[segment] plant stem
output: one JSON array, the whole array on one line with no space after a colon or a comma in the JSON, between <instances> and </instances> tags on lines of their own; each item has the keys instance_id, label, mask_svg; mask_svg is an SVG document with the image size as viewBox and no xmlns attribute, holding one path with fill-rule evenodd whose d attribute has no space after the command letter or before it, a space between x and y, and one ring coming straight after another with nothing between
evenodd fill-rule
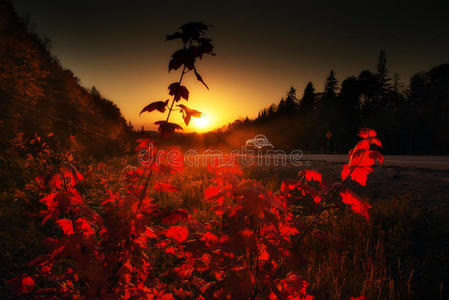
<instances>
[{"instance_id":1,"label":"plant stem","mask_svg":"<svg viewBox=\"0 0 449 300\"><path fill-rule=\"evenodd\" d=\"M173 109L174 103L175 103L176 93L173 97L169 111L167 116L166 121L167 123L169 120L169 118ZM185 73L186 73L186 66L184 65L180 78L178 82L178 88L180 87Z\"/></svg>"}]
</instances>

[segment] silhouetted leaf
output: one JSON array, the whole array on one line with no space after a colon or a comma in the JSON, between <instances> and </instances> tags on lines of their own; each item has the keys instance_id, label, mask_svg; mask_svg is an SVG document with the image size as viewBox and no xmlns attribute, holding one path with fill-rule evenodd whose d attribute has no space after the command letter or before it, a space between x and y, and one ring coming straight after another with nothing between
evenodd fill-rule
<instances>
[{"instance_id":1,"label":"silhouetted leaf","mask_svg":"<svg viewBox=\"0 0 449 300\"><path fill-rule=\"evenodd\" d=\"M168 86L169 91L169 95L170 95L174 96L174 100L177 101L178 101L182 98L183 98L188 101L189 93L188 89L184 86L181 85L177 82L174 83L170 84L169 88Z\"/></svg>"},{"instance_id":2,"label":"silhouetted leaf","mask_svg":"<svg viewBox=\"0 0 449 300\"><path fill-rule=\"evenodd\" d=\"M180 32L176 32L174 33L166 36L166 40L171 40L178 39L178 38L182 39L182 34Z\"/></svg>"},{"instance_id":3,"label":"silhouetted leaf","mask_svg":"<svg viewBox=\"0 0 449 300\"><path fill-rule=\"evenodd\" d=\"M192 49L180 49L178 50L172 54L172 58L169 63L169 71L173 69L174 70L176 70L183 65L185 65L187 69L191 70L194 68L195 58Z\"/></svg>"},{"instance_id":4,"label":"silhouetted leaf","mask_svg":"<svg viewBox=\"0 0 449 300\"><path fill-rule=\"evenodd\" d=\"M196 68L194 68L194 73L198 81L199 81L208 89L209 89L207 85L204 81L201 75L197 72Z\"/></svg>"},{"instance_id":5,"label":"silhouetted leaf","mask_svg":"<svg viewBox=\"0 0 449 300\"><path fill-rule=\"evenodd\" d=\"M155 110L157 110L163 113L164 112L166 111L166 107L169 101L168 99L165 101L158 101L150 103L150 104L143 108L139 115L140 115L144 112L151 112Z\"/></svg>"},{"instance_id":6,"label":"silhouetted leaf","mask_svg":"<svg viewBox=\"0 0 449 300\"><path fill-rule=\"evenodd\" d=\"M202 115L202 113L196 110L192 109L189 108L184 105L180 104L181 105L176 105L181 108L181 112L186 125L187 127L192 117L200 118Z\"/></svg>"},{"instance_id":7,"label":"silhouetted leaf","mask_svg":"<svg viewBox=\"0 0 449 300\"><path fill-rule=\"evenodd\" d=\"M209 54L214 56L215 54L213 51L214 47L212 43L212 40L208 38L201 38L198 40L199 44L199 49L200 49L202 54Z\"/></svg>"},{"instance_id":8,"label":"silhouetted leaf","mask_svg":"<svg viewBox=\"0 0 449 300\"><path fill-rule=\"evenodd\" d=\"M190 40L198 40L200 36L204 34L208 29L208 26L201 22L189 22L180 27L182 31L183 38L183 42L186 43Z\"/></svg>"},{"instance_id":9,"label":"silhouetted leaf","mask_svg":"<svg viewBox=\"0 0 449 300\"><path fill-rule=\"evenodd\" d=\"M172 135L175 131L177 129L178 129L182 130L183 128L179 125L175 123L171 123L166 121L162 121L162 120L154 123L154 124L159 125L158 131L160 132L162 137L168 137Z\"/></svg>"}]
</instances>

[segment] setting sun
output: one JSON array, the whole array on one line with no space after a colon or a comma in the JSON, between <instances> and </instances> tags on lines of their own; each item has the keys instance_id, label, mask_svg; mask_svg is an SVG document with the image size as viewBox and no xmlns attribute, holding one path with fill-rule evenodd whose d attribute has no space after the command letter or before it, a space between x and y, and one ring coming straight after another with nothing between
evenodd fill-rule
<instances>
[{"instance_id":1,"label":"setting sun","mask_svg":"<svg viewBox=\"0 0 449 300\"><path fill-rule=\"evenodd\" d=\"M196 130L197 129L199 131L204 131L210 128L210 122L207 116L205 115L203 115L199 118L193 118L192 122Z\"/></svg>"}]
</instances>

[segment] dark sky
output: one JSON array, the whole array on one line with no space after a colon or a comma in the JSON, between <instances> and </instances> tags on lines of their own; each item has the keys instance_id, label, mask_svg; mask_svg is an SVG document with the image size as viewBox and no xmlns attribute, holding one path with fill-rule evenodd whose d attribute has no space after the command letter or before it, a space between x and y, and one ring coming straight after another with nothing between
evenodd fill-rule
<instances>
[{"instance_id":1,"label":"dark sky","mask_svg":"<svg viewBox=\"0 0 449 300\"><path fill-rule=\"evenodd\" d=\"M300 97L307 82L312 81L319 92L330 69L334 69L340 82L349 75L358 75L362 69L374 70L379 49L386 49L388 67L392 73L399 73L405 86L412 74L449 61L449 1L256 1L163 1L137 0L133 1L73 0L13 0L20 15L28 15L37 26L37 32L52 39L53 50L65 67L72 69L86 87L94 85L106 96L118 104L127 118L137 125L145 125L149 128L153 117L138 117L139 110L150 101L167 98L167 86L180 75L167 73L168 58L177 47L176 42L164 42L165 34L172 33L181 25L189 21L199 21L216 26L209 31L215 42L217 56L203 59L198 66L211 89L207 91L193 80L187 82L191 95L190 105L206 113L210 128L222 125L239 117L256 116L259 109L279 100L292 84L296 87Z\"/></svg>"}]
</instances>

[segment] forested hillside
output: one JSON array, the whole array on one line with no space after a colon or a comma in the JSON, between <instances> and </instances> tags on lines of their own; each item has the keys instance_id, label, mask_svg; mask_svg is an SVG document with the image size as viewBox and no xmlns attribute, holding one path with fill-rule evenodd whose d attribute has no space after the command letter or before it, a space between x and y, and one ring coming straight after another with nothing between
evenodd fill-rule
<instances>
[{"instance_id":1,"label":"forested hillside","mask_svg":"<svg viewBox=\"0 0 449 300\"><path fill-rule=\"evenodd\" d=\"M116 105L102 96L95 88L88 90L80 85L79 79L69 70L63 68L57 58L50 53L50 41L41 38L35 33L30 31L28 23L17 15L9 1L0 0L0 132L1 148L6 147L10 141L18 135L22 135L25 140L36 134L41 136L50 133L54 133L53 140L59 150L69 149L75 142L83 151L83 155L97 158L101 158L109 154L119 154L126 145L127 138L131 132L131 128L127 123Z\"/></svg>"}]
</instances>

